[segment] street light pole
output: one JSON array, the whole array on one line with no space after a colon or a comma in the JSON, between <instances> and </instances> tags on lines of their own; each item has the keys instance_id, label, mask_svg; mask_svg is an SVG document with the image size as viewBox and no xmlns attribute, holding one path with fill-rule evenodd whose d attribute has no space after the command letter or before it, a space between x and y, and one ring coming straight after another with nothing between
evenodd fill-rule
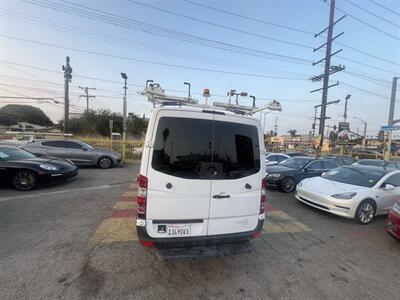
<instances>
[{"instance_id":1,"label":"street light pole","mask_svg":"<svg viewBox=\"0 0 400 300\"><path fill-rule=\"evenodd\" d=\"M344 118L344 122L346 122L347 118L347 103L351 96L349 93L345 98L345 103Z\"/></svg>"},{"instance_id":2,"label":"street light pole","mask_svg":"<svg viewBox=\"0 0 400 300\"><path fill-rule=\"evenodd\" d=\"M126 149L126 142L127 122L127 81L128 77L127 77L126 73L121 73L121 75L124 80L124 85L123 90L124 88L123 105L123 134L122 153L122 157L124 161L126 157L125 149Z\"/></svg>"},{"instance_id":3,"label":"street light pole","mask_svg":"<svg viewBox=\"0 0 400 300\"><path fill-rule=\"evenodd\" d=\"M367 126L367 122L363 120L362 119L357 117L353 117L353 118L358 120L362 122L364 125L363 140L362 147L365 148L366 146L366 138Z\"/></svg>"}]
</instances>

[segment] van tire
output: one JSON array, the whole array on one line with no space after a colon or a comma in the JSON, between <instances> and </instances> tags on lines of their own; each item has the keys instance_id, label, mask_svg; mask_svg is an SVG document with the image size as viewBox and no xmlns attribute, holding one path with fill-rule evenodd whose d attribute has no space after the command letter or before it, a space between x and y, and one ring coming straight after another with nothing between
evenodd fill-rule
<instances>
[{"instance_id":1,"label":"van tire","mask_svg":"<svg viewBox=\"0 0 400 300\"><path fill-rule=\"evenodd\" d=\"M296 186L295 181L292 177L285 177L281 182L280 187L282 191L286 193L290 193L294 191Z\"/></svg>"},{"instance_id":2,"label":"van tire","mask_svg":"<svg viewBox=\"0 0 400 300\"><path fill-rule=\"evenodd\" d=\"M105 169L111 168L113 165L113 161L108 157L102 157L98 160L97 164L100 168Z\"/></svg>"}]
</instances>

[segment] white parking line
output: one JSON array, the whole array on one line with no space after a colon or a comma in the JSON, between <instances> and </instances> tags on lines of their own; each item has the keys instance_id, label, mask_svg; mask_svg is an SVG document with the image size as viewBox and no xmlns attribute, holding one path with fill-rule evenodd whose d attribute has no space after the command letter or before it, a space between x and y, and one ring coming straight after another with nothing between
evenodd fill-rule
<instances>
[{"instance_id":1,"label":"white parking line","mask_svg":"<svg viewBox=\"0 0 400 300\"><path fill-rule=\"evenodd\" d=\"M78 192L95 190L99 190L106 189L118 186L128 184L126 183L119 183L115 184L112 184L96 186L89 187L83 188L78 188L61 190L49 192L44 192L36 193L32 194L28 192L25 195L0 198L0 202L2 202L21 199L34 198L46 196L56 195L60 194Z\"/></svg>"}]
</instances>

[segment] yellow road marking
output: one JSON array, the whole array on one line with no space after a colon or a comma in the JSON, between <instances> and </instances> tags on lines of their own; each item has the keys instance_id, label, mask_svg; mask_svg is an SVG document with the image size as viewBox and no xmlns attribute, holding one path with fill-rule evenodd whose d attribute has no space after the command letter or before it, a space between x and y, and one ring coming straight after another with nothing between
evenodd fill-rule
<instances>
[{"instance_id":1,"label":"yellow road marking","mask_svg":"<svg viewBox=\"0 0 400 300\"><path fill-rule=\"evenodd\" d=\"M137 240L135 218L107 218L102 222L89 242L93 245L95 244L106 243L120 242L129 241L133 241Z\"/></svg>"},{"instance_id":2,"label":"yellow road marking","mask_svg":"<svg viewBox=\"0 0 400 300\"><path fill-rule=\"evenodd\" d=\"M264 229L267 234L269 233L273 234L274 233L290 233L307 232L312 230L309 227L298 221L283 211L279 210L275 210L273 211L267 212L266 220L264 224Z\"/></svg>"},{"instance_id":3,"label":"yellow road marking","mask_svg":"<svg viewBox=\"0 0 400 300\"><path fill-rule=\"evenodd\" d=\"M137 191L128 191L124 193L123 196L124 197L136 197L137 193Z\"/></svg>"},{"instance_id":4,"label":"yellow road marking","mask_svg":"<svg viewBox=\"0 0 400 300\"><path fill-rule=\"evenodd\" d=\"M113 208L115 210L117 210L132 209L136 208L136 202L118 201Z\"/></svg>"}]
</instances>

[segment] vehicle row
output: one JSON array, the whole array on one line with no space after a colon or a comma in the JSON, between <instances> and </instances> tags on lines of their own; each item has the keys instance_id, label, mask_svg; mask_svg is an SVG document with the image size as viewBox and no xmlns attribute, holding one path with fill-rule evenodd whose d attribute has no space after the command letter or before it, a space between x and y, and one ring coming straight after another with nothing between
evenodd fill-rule
<instances>
[{"instance_id":1,"label":"vehicle row","mask_svg":"<svg viewBox=\"0 0 400 300\"><path fill-rule=\"evenodd\" d=\"M121 155L117 152L99 149L78 140L45 140L26 144L20 148L13 145L0 145L0 183L7 186L10 185L16 189L22 191L32 190L39 185L53 183L59 183L74 179L78 174L78 166L98 166L99 168L106 169L116 166L121 162Z\"/></svg>"}]
</instances>

